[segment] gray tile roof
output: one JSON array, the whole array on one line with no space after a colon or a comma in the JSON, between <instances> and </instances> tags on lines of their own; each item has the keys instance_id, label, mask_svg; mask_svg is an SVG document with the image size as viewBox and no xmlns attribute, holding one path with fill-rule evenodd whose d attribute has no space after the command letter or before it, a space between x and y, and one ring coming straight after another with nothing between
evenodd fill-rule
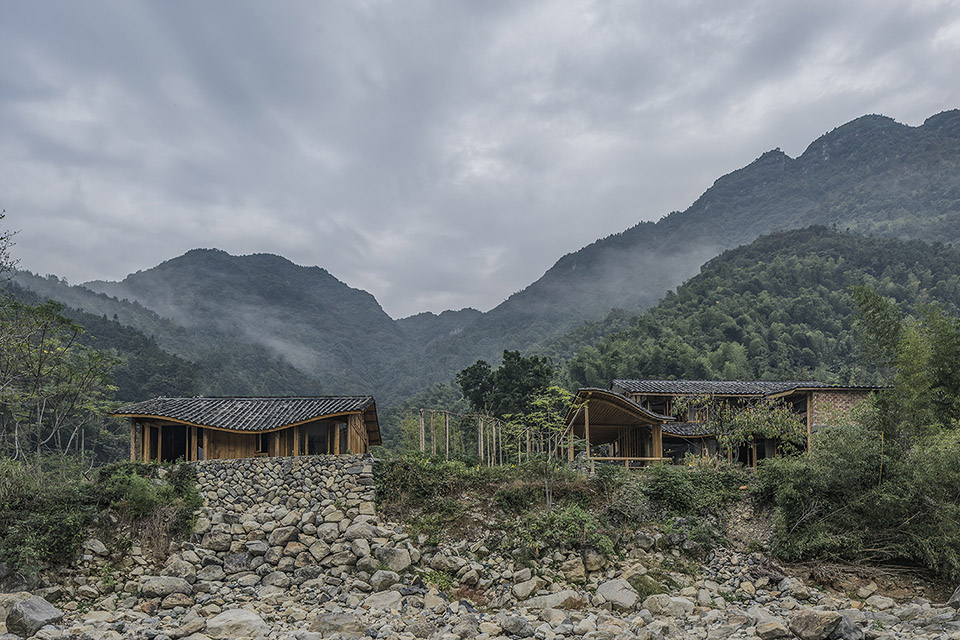
<instances>
[{"instance_id":1,"label":"gray tile roof","mask_svg":"<svg viewBox=\"0 0 960 640\"><path fill-rule=\"evenodd\" d=\"M673 423L665 423L662 427L662 431L664 435L671 435L687 437L706 436L710 436L714 435L712 430L708 428L708 425L691 422L677 422Z\"/></svg>"},{"instance_id":2,"label":"gray tile roof","mask_svg":"<svg viewBox=\"0 0 960 640\"><path fill-rule=\"evenodd\" d=\"M780 393L799 388L831 388L835 386L815 381L719 381L697 380L639 380L619 379L613 381L612 386L616 389L622 389L629 393L635 393L657 395L697 395L701 394L722 395L764 395Z\"/></svg>"},{"instance_id":3,"label":"gray tile roof","mask_svg":"<svg viewBox=\"0 0 960 640\"><path fill-rule=\"evenodd\" d=\"M374 407L374 399L370 396L317 396L313 397L207 397L173 398L162 397L123 406L110 415L119 416L153 416L181 421L197 425L240 431L266 431L298 423L302 423L336 414L365 411Z\"/></svg>"}]
</instances>

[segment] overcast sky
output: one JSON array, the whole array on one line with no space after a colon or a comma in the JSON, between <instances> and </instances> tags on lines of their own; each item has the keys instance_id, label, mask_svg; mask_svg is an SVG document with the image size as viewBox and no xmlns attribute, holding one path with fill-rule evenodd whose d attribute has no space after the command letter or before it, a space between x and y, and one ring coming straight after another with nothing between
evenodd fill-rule
<instances>
[{"instance_id":1,"label":"overcast sky","mask_svg":"<svg viewBox=\"0 0 960 640\"><path fill-rule=\"evenodd\" d=\"M776 146L795 157L817 136L865 113L882 113L914 126L936 112L960 107L960 2L814 0L561 2L479 1L327 2L1 1L0 18L0 200L9 228L20 230L14 252L23 268L71 280L118 279L198 247L217 247L236 254L271 252L300 264L322 266L349 285L371 291L393 317L468 306L487 310L541 276L559 257L604 236L689 206L715 180Z\"/></svg>"}]
</instances>

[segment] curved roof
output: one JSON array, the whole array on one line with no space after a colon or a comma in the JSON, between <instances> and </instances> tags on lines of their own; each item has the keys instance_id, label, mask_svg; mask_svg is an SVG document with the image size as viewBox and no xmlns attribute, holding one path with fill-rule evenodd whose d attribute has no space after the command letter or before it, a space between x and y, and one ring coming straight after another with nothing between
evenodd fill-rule
<instances>
[{"instance_id":1,"label":"curved roof","mask_svg":"<svg viewBox=\"0 0 960 640\"><path fill-rule=\"evenodd\" d=\"M619 393L605 389L597 388L580 388L577 393L577 403L581 403L587 400L598 400L613 405L620 410L629 413L642 420L653 423L669 421L673 421L674 417L659 414L649 410L623 395ZM567 423L578 416L570 414L579 409L576 403L568 410Z\"/></svg>"},{"instance_id":2,"label":"curved roof","mask_svg":"<svg viewBox=\"0 0 960 640\"><path fill-rule=\"evenodd\" d=\"M379 428L374 399L370 396L308 396L302 397L184 397L175 398L161 397L121 407L109 415L120 417L154 418L214 429L247 432L259 432L270 431L352 413L363 413L370 445L380 444Z\"/></svg>"}]
</instances>

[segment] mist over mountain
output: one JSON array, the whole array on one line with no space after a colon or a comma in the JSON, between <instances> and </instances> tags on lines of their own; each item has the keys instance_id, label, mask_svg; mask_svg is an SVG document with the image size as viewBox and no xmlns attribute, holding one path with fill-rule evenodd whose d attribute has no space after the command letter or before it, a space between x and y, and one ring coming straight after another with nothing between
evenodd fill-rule
<instances>
[{"instance_id":1,"label":"mist over mountain","mask_svg":"<svg viewBox=\"0 0 960 640\"><path fill-rule=\"evenodd\" d=\"M646 222L595 242L574 253L565 255L535 283L515 294L461 332L431 346L428 354L451 370L459 370L479 357L493 358L504 348L525 348L591 320L601 319L614 307L636 313L652 306L670 289L696 274L703 263L727 249L752 241L762 234L817 224L886 237L954 242L960 239L960 111L952 110L930 117L920 127L911 127L879 115L863 116L818 138L797 158L791 158L778 149L766 153L747 166L720 178L684 212L674 212L655 223Z\"/></svg>"},{"instance_id":2,"label":"mist over mountain","mask_svg":"<svg viewBox=\"0 0 960 640\"><path fill-rule=\"evenodd\" d=\"M139 329L169 352L199 365L220 393L373 393L385 404L396 403L435 382L444 381L479 358L496 361L506 348L572 355L583 345L631 326L633 316L655 305L667 292L698 273L702 265L725 250L748 243L762 234L816 224L880 237L954 242L960 238L960 110L936 115L914 128L881 116L864 116L818 138L797 159L773 149L743 168L720 178L688 209L596 241L561 259L539 279L485 314L471 308L392 320L369 293L349 287L323 268L299 266L277 255L232 256L220 250L198 249L116 282L92 282L78 288L56 279L19 274L15 281L41 295Z\"/></svg>"}]
</instances>

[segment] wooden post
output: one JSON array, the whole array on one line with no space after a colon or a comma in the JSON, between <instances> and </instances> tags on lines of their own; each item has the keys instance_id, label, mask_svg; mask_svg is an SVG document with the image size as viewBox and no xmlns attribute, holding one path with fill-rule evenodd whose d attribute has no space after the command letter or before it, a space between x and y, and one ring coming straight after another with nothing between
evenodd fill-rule
<instances>
[{"instance_id":1,"label":"wooden post","mask_svg":"<svg viewBox=\"0 0 960 640\"><path fill-rule=\"evenodd\" d=\"M157 424L158 437L157 458L158 462L162 462L162 425Z\"/></svg>"},{"instance_id":2,"label":"wooden post","mask_svg":"<svg viewBox=\"0 0 960 640\"><path fill-rule=\"evenodd\" d=\"M202 437L204 453L204 459L207 460L213 459L211 457L211 452L209 446L209 429L204 428L203 431Z\"/></svg>"},{"instance_id":3,"label":"wooden post","mask_svg":"<svg viewBox=\"0 0 960 640\"><path fill-rule=\"evenodd\" d=\"M335 422L331 428L334 434L333 441L333 455L340 455L340 448L339 425Z\"/></svg>"},{"instance_id":4,"label":"wooden post","mask_svg":"<svg viewBox=\"0 0 960 640\"><path fill-rule=\"evenodd\" d=\"M419 448L420 452L425 452L425 433L424 414L424 410L420 408L419 413Z\"/></svg>"},{"instance_id":5,"label":"wooden post","mask_svg":"<svg viewBox=\"0 0 960 640\"><path fill-rule=\"evenodd\" d=\"M811 433L812 431L811 424L813 404L813 393L809 391L807 395L806 427L806 451L810 453L811 437Z\"/></svg>"},{"instance_id":6,"label":"wooden post","mask_svg":"<svg viewBox=\"0 0 960 640\"><path fill-rule=\"evenodd\" d=\"M477 431L478 439L478 464L482 466L483 462L483 437L482 420L482 416L478 415L478 433Z\"/></svg>"},{"instance_id":7,"label":"wooden post","mask_svg":"<svg viewBox=\"0 0 960 640\"><path fill-rule=\"evenodd\" d=\"M149 428L141 422L140 427L140 451L141 453L140 460L144 462L148 461L149 454L147 450L149 434Z\"/></svg>"},{"instance_id":8,"label":"wooden post","mask_svg":"<svg viewBox=\"0 0 960 640\"><path fill-rule=\"evenodd\" d=\"M449 414L444 411L444 425L445 447L445 459L449 461L450 453L450 448L449 425Z\"/></svg>"},{"instance_id":9,"label":"wooden post","mask_svg":"<svg viewBox=\"0 0 960 640\"><path fill-rule=\"evenodd\" d=\"M653 445L654 449L653 456L659 458L663 458L662 435L662 424L658 423L652 427Z\"/></svg>"},{"instance_id":10,"label":"wooden post","mask_svg":"<svg viewBox=\"0 0 960 640\"><path fill-rule=\"evenodd\" d=\"M300 456L300 426L294 426L294 435L293 456Z\"/></svg>"},{"instance_id":11,"label":"wooden post","mask_svg":"<svg viewBox=\"0 0 960 640\"><path fill-rule=\"evenodd\" d=\"M585 428L586 450L586 455L588 459L591 458L590 428L589 413L589 405L584 405L584 420Z\"/></svg>"},{"instance_id":12,"label":"wooden post","mask_svg":"<svg viewBox=\"0 0 960 640\"><path fill-rule=\"evenodd\" d=\"M568 445L568 461L572 463L575 457L574 444L574 429L573 422L572 420L569 428Z\"/></svg>"},{"instance_id":13,"label":"wooden post","mask_svg":"<svg viewBox=\"0 0 960 640\"><path fill-rule=\"evenodd\" d=\"M130 418L130 461L135 463L136 459L136 423L134 418Z\"/></svg>"}]
</instances>

